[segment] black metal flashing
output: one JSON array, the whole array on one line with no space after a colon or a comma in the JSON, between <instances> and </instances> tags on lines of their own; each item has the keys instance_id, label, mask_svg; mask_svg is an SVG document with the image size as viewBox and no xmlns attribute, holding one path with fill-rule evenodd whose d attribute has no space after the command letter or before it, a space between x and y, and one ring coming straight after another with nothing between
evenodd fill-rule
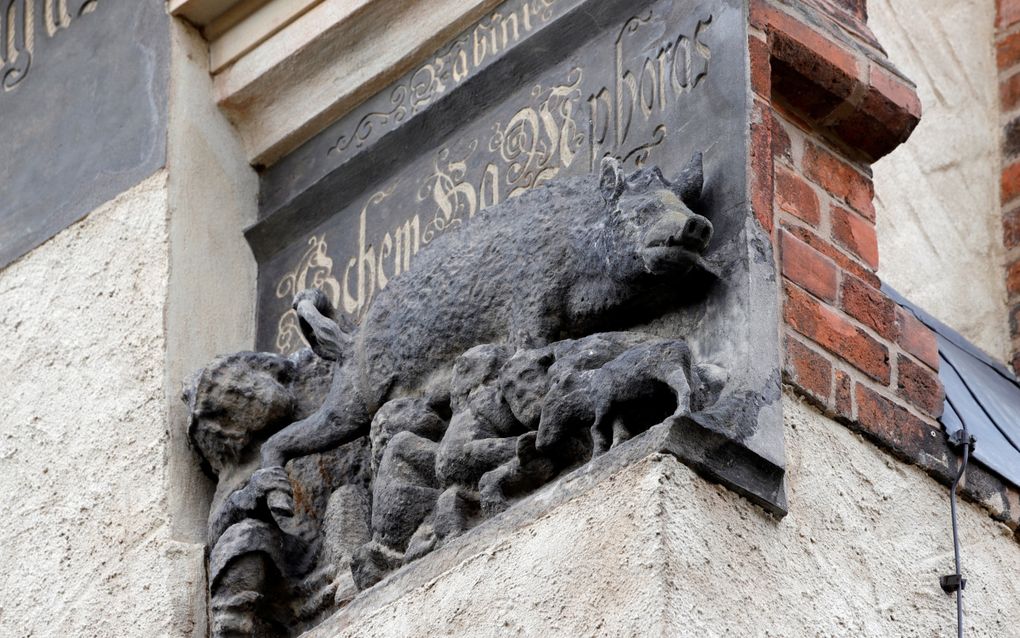
<instances>
[{"instance_id":1,"label":"black metal flashing","mask_svg":"<svg viewBox=\"0 0 1020 638\"><path fill-rule=\"evenodd\" d=\"M945 388L944 411L940 421L948 434L955 434L965 427L976 440L974 459L1015 486L1020 486L1020 382L1006 366L981 350L963 336L904 298L888 285L883 284L883 292L936 332L940 358L939 376Z\"/></svg>"}]
</instances>

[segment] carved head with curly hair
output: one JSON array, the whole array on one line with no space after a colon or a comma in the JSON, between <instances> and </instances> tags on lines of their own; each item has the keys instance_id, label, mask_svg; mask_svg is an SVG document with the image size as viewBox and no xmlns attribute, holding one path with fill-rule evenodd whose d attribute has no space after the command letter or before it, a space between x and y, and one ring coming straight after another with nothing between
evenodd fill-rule
<instances>
[{"instance_id":1,"label":"carved head with curly hair","mask_svg":"<svg viewBox=\"0 0 1020 638\"><path fill-rule=\"evenodd\" d=\"M267 353L242 352L216 359L208 366L198 371L185 385L182 398L189 410L188 436L191 443L200 453L214 474L218 474L226 465L236 463L248 452L253 442L264 439L293 419L298 401L290 387L296 371L295 362L285 357Z\"/></svg>"}]
</instances>

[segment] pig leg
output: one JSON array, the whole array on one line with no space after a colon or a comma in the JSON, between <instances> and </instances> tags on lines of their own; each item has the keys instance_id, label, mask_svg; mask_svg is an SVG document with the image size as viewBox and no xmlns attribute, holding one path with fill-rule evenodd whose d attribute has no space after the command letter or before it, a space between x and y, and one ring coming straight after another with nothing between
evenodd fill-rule
<instances>
[{"instance_id":1,"label":"pig leg","mask_svg":"<svg viewBox=\"0 0 1020 638\"><path fill-rule=\"evenodd\" d=\"M269 437L261 449L261 467L283 466L289 459L329 450L368 434L371 419L363 399L353 383L354 371L345 366L336 370L330 390L322 406L314 413L305 419L292 423Z\"/></svg>"}]
</instances>

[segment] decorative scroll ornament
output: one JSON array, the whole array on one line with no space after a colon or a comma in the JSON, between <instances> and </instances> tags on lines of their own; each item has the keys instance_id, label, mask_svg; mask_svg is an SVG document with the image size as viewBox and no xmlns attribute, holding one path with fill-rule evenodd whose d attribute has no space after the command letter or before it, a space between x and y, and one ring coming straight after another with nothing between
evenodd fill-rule
<instances>
[{"instance_id":1,"label":"decorative scroll ornament","mask_svg":"<svg viewBox=\"0 0 1020 638\"><path fill-rule=\"evenodd\" d=\"M332 304L337 305L340 299L340 283L333 277L333 261L328 255L328 245L323 235L311 237L308 241L308 247L295 268L278 282L275 293L277 298L290 299L300 291L311 288L321 289ZM275 345L278 352L283 353L294 352L302 346L303 342L297 315L292 308L280 317Z\"/></svg>"},{"instance_id":2,"label":"decorative scroll ornament","mask_svg":"<svg viewBox=\"0 0 1020 638\"><path fill-rule=\"evenodd\" d=\"M97 8L99 0L5 0L0 3L0 89L0 94L14 90L27 77L37 50L60 31L69 27L73 20L93 11Z\"/></svg>"}]
</instances>

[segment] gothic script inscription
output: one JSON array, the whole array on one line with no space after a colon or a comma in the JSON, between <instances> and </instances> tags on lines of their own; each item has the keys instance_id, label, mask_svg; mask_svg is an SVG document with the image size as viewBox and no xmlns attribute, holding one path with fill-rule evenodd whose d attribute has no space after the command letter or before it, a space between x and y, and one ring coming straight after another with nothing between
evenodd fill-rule
<instances>
[{"instance_id":1,"label":"gothic script inscription","mask_svg":"<svg viewBox=\"0 0 1020 638\"><path fill-rule=\"evenodd\" d=\"M33 54L43 46L46 41L70 26L73 20L96 9L99 0L0 0L0 84L4 93L14 90L26 77L33 62Z\"/></svg>"},{"instance_id":2,"label":"gothic script inscription","mask_svg":"<svg viewBox=\"0 0 1020 638\"><path fill-rule=\"evenodd\" d=\"M713 51L706 40L713 27L713 17L709 14L671 26L651 8L622 22L603 45L612 61L612 75L600 78L580 65L567 68L547 82L536 83L525 92L525 102L505 116L488 121L484 134L459 137L426 156L425 169L409 180L398 180L370 195L360 206L354 231L357 239L354 251L331 257L328 233L318 233L308 240L308 249L276 285L275 296L284 302L305 287L321 287L337 307L358 320L377 292L385 287L390 279L409 269L416 254L441 234L474 217L476 213L560 175L591 172L604 156L613 155L635 167L645 166L652 152L675 133L664 119L698 89L710 72ZM437 64L457 69L503 43L502 34L512 37L514 24L528 29L541 17L531 13L532 2L515 20L496 15L473 29L473 34L486 33L469 52L459 43L437 60L450 59L460 62ZM278 352L291 352L302 344L295 313L288 309L279 319L274 346ZM393 90L394 97L430 96L441 74L419 71L433 81L420 83L421 91L402 85ZM351 136L340 138L334 151L370 135L373 121L385 121L382 114L375 120L365 115ZM399 206L402 201L413 212L385 228L373 227L372 220L386 218L385 208ZM385 117L399 116L406 103Z\"/></svg>"}]
</instances>

